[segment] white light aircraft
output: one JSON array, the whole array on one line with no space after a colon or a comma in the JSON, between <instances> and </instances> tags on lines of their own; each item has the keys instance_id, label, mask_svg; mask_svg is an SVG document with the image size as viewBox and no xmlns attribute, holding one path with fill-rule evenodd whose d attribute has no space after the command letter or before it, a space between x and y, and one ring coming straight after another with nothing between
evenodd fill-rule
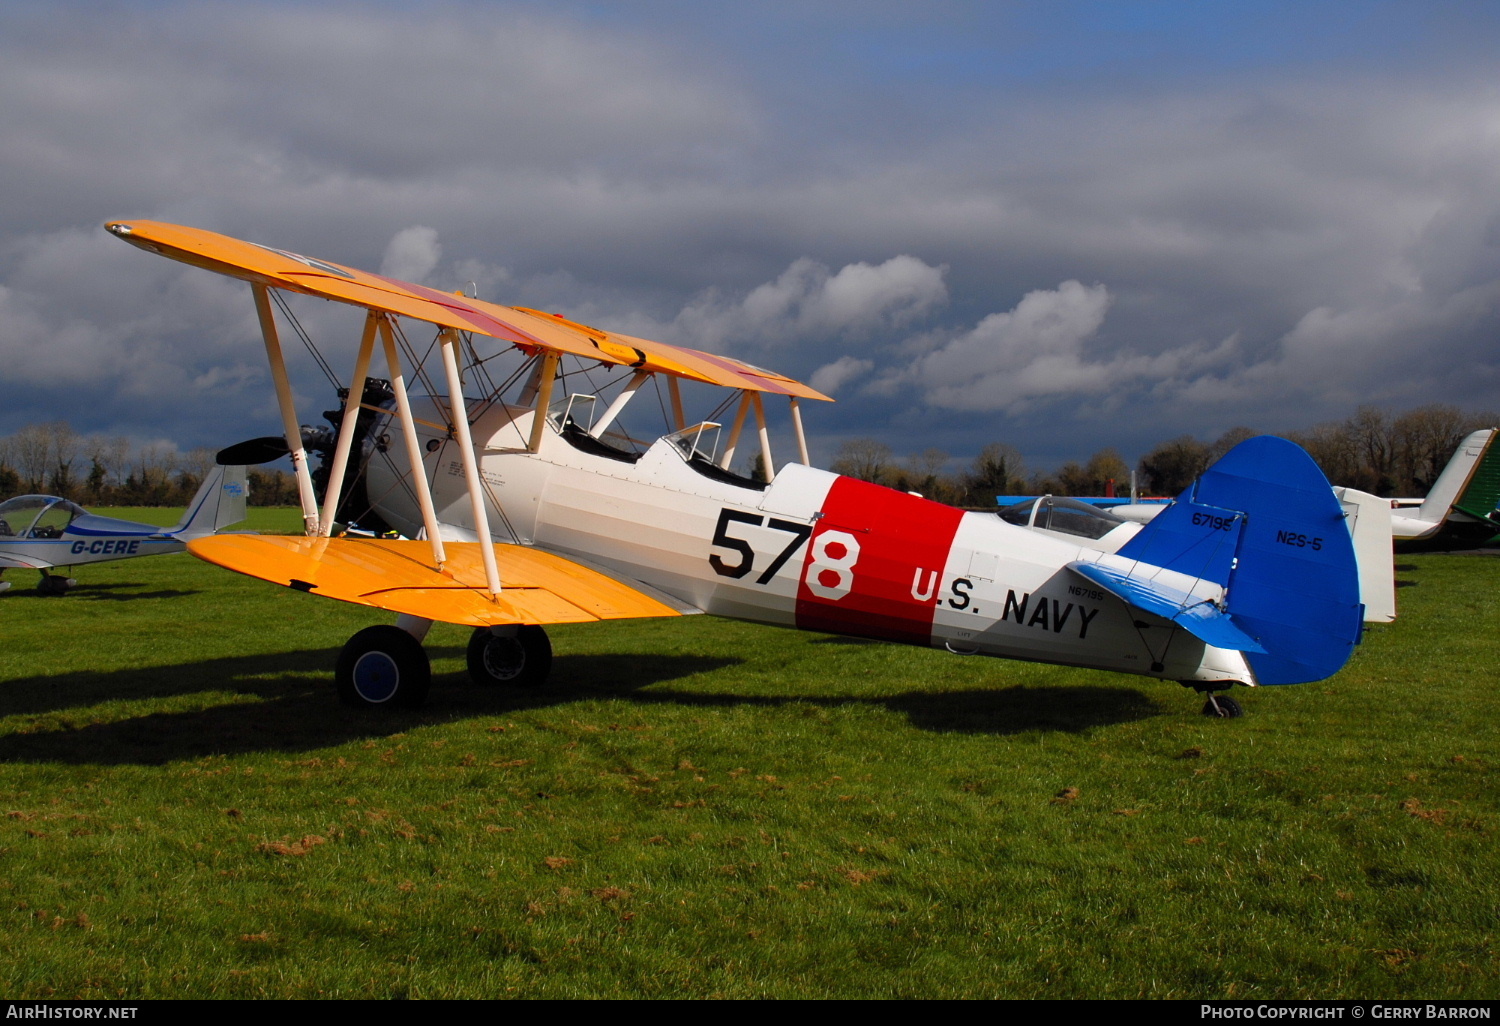
<instances>
[{"instance_id":1,"label":"white light aircraft","mask_svg":"<svg viewBox=\"0 0 1500 1026\"><path fill-rule=\"evenodd\" d=\"M1500 499L1500 445L1496 445L1497 429L1491 428L1474 431L1460 444L1424 499L1393 499L1393 531L1398 551L1431 551L1470 548L1484 543L1500 532L1500 518L1495 511Z\"/></svg>"},{"instance_id":2,"label":"white light aircraft","mask_svg":"<svg viewBox=\"0 0 1500 1026\"><path fill-rule=\"evenodd\" d=\"M1495 508L1500 501L1500 446L1494 443L1500 432L1493 428L1474 431L1461 442L1424 499L1387 499L1349 487L1332 488L1344 511L1347 525L1354 542L1360 573L1360 593L1366 622L1391 622L1396 616L1393 552L1442 551L1478 546L1500 534L1500 517ZM999 510L1002 520L1107 552L1116 552L1167 507L1156 503L1116 504L1102 510L1088 501L1049 495L1014 502Z\"/></svg>"},{"instance_id":3,"label":"white light aircraft","mask_svg":"<svg viewBox=\"0 0 1500 1026\"><path fill-rule=\"evenodd\" d=\"M701 612L783 626L975 653L1127 672L1181 683L1209 695L1205 713L1239 715L1228 687L1318 681L1340 670L1361 636L1361 614L1354 551L1327 481L1304 451L1278 438L1254 438L1229 453L1150 527L1112 554L809 466L798 401L827 398L794 380L732 359L600 330L539 311L501 306L194 229L148 221L119 221L106 229L139 248L249 282L282 411L284 442L298 479L307 537L218 536L191 542L190 550L205 560L295 589L386 610L398 619L357 632L341 652L335 674L341 699L359 707L415 706L424 700L431 674L421 642L434 620L472 626L468 670L477 683L541 684L552 661L546 624ZM327 464L321 509L292 398L273 303L279 293L309 294L365 308L364 327ZM762 402L767 395L788 397L800 460L775 469ZM640 414L642 392L657 396L669 430L649 445L637 445L622 428L624 413ZM734 420L725 440L718 421L687 417L684 391L714 385ZM431 386L400 319L431 325L441 390ZM752 414L765 482L731 470ZM335 536L340 524L395 528L409 540ZM525 360L508 380L491 378L494 359L514 350ZM362 487L369 512L346 505L351 481ZM386 380L370 378L377 344L384 357ZM422 378L429 395L409 394L410 377ZM480 355L487 335L503 352Z\"/></svg>"},{"instance_id":4,"label":"white light aircraft","mask_svg":"<svg viewBox=\"0 0 1500 1026\"><path fill-rule=\"evenodd\" d=\"M191 540L208 536L245 519L247 498L245 467L216 467L203 481L179 524L168 528L93 514L67 499L48 495L21 495L0 503L0 573L15 568L40 570L39 592L46 595L62 595L78 583L75 578L47 572L55 568L183 551ZM0 581L0 592L9 588L12 582Z\"/></svg>"},{"instance_id":5,"label":"white light aircraft","mask_svg":"<svg viewBox=\"0 0 1500 1026\"><path fill-rule=\"evenodd\" d=\"M1334 487L1335 494L1346 503L1383 503L1391 508L1391 535L1397 551L1438 551L1474 547L1500 534L1500 516L1495 507L1500 504L1500 445L1496 445L1497 428L1476 429L1459 444L1425 498L1382 499L1348 487ZM1110 507L1113 515L1137 523L1148 523L1160 510L1159 505L1137 504Z\"/></svg>"}]
</instances>

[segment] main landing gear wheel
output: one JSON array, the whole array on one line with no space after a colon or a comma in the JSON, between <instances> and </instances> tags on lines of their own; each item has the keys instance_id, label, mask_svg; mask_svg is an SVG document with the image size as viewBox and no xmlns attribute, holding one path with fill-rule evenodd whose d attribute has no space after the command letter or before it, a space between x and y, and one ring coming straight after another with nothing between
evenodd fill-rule
<instances>
[{"instance_id":1,"label":"main landing gear wheel","mask_svg":"<svg viewBox=\"0 0 1500 1026\"><path fill-rule=\"evenodd\" d=\"M502 685L525 688L538 688L547 681L552 661L552 649L546 632L541 626L525 625L509 635L497 635L487 628L477 628L471 636L467 650L467 666L472 679L482 685Z\"/></svg>"},{"instance_id":2,"label":"main landing gear wheel","mask_svg":"<svg viewBox=\"0 0 1500 1026\"><path fill-rule=\"evenodd\" d=\"M62 596L76 584L76 580L58 575L44 573L37 586L38 593L44 596Z\"/></svg>"},{"instance_id":3,"label":"main landing gear wheel","mask_svg":"<svg viewBox=\"0 0 1500 1026\"><path fill-rule=\"evenodd\" d=\"M395 626L378 625L366 628L353 636L341 651L336 667L336 681L340 700L346 705L359 708L417 708L425 701L431 682L430 662L421 644L405 631Z\"/></svg>"},{"instance_id":4,"label":"main landing gear wheel","mask_svg":"<svg viewBox=\"0 0 1500 1026\"><path fill-rule=\"evenodd\" d=\"M1205 704L1202 710L1202 715L1218 718L1238 718L1243 716L1244 712L1237 700L1226 695L1220 695L1209 693Z\"/></svg>"}]
</instances>

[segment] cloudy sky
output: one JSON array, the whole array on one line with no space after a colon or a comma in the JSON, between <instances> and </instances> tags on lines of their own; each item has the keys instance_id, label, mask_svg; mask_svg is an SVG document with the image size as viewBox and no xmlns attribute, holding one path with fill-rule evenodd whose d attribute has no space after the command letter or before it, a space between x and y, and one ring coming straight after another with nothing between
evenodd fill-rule
<instances>
[{"instance_id":1,"label":"cloudy sky","mask_svg":"<svg viewBox=\"0 0 1500 1026\"><path fill-rule=\"evenodd\" d=\"M555 310L589 323L738 356L807 379L840 401L808 412L817 462L847 437L878 436L902 454L937 445L964 463L988 441L1009 441L1041 468L1115 445L1130 459L1182 432L1210 439L1237 424L1283 432L1346 416L1365 401L1397 410L1441 400L1475 411L1500 409L1500 5L1432 0L1405 2L828 2L98 3L84 4L6 2L0 10L0 435L36 420L68 419L77 430L212 446L278 429L247 287L141 253L105 235L106 218L148 218L184 223L450 289L474 280L482 298ZM328 405L327 388L304 360L296 369L305 418ZM354 338L326 345L348 364ZM350 322L312 315L335 334Z\"/></svg>"}]
</instances>

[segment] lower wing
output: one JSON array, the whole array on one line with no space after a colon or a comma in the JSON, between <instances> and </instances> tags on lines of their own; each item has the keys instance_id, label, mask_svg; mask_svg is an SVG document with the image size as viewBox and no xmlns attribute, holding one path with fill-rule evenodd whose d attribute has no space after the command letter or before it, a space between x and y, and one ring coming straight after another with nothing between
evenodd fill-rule
<instances>
[{"instance_id":1,"label":"lower wing","mask_svg":"<svg viewBox=\"0 0 1500 1026\"><path fill-rule=\"evenodd\" d=\"M427 541L220 535L196 539L187 544L193 555L227 569L314 594L431 620L475 626L587 622L597 620L681 615L679 609L600 572L558 556L527 547L503 544L493 546L503 587L498 599L489 594L479 543L445 542L447 561L440 570L432 566L432 549Z\"/></svg>"},{"instance_id":2,"label":"lower wing","mask_svg":"<svg viewBox=\"0 0 1500 1026\"><path fill-rule=\"evenodd\" d=\"M25 556L12 552L0 553L0 570L7 569L33 569L40 570L52 567L56 564L38 558Z\"/></svg>"}]
</instances>

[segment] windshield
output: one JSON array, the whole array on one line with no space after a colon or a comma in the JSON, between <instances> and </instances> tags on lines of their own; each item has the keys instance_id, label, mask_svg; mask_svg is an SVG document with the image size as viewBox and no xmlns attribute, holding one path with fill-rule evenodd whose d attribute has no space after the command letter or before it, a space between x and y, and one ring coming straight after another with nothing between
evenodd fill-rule
<instances>
[{"instance_id":1,"label":"windshield","mask_svg":"<svg viewBox=\"0 0 1500 1026\"><path fill-rule=\"evenodd\" d=\"M63 531L74 518L84 514L85 510L73 503L59 497L40 495L22 495L0 503L0 536L47 538L60 537Z\"/></svg>"},{"instance_id":2,"label":"windshield","mask_svg":"<svg viewBox=\"0 0 1500 1026\"><path fill-rule=\"evenodd\" d=\"M1054 496L1043 496L1003 508L997 514L1001 519L1012 524L1093 539L1100 538L1127 521L1104 510L1070 498Z\"/></svg>"}]
</instances>

